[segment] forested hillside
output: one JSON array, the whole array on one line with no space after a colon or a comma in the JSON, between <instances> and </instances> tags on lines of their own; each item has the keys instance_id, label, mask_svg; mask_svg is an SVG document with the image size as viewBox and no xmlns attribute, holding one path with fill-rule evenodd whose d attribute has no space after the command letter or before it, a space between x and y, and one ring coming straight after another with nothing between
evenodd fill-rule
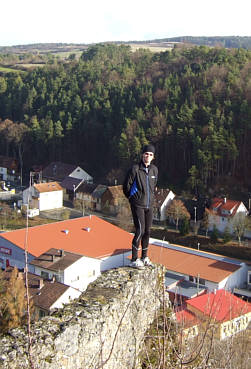
<instances>
[{"instance_id":1,"label":"forested hillside","mask_svg":"<svg viewBox=\"0 0 251 369\"><path fill-rule=\"evenodd\" d=\"M131 162L139 157L142 146L149 141L153 142L157 147L156 162L160 171L160 184L168 186L188 186L192 190L205 191L215 178L226 175L237 178L245 185L251 184L251 52L243 49L208 48L204 46L189 48L177 48L161 53L152 53L146 50L139 50L133 53L129 46L106 45L93 45L77 60L51 64L27 72L3 74L0 78L0 154L23 158L23 164L27 171L33 164L46 164L54 160L79 164L96 179L103 179L111 170L119 178L119 171L124 172Z\"/></svg>"}]
</instances>

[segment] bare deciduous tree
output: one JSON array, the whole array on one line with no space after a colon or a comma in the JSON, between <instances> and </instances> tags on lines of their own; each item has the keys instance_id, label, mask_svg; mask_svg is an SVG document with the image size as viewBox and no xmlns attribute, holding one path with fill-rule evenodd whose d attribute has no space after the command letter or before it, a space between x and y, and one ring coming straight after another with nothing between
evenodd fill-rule
<instances>
[{"instance_id":1,"label":"bare deciduous tree","mask_svg":"<svg viewBox=\"0 0 251 369\"><path fill-rule=\"evenodd\" d=\"M186 208L184 204L181 200L173 200L169 207L167 209L166 214L169 219L174 221L176 226L176 230L177 228L178 230L179 220L186 218L190 219L190 215Z\"/></svg>"},{"instance_id":2,"label":"bare deciduous tree","mask_svg":"<svg viewBox=\"0 0 251 369\"><path fill-rule=\"evenodd\" d=\"M239 245L241 245L241 240L244 235L244 234L248 227L249 220L245 213L244 212L240 212L236 214L231 222L231 223L233 230L234 233L238 239Z\"/></svg>"}]
</instances>

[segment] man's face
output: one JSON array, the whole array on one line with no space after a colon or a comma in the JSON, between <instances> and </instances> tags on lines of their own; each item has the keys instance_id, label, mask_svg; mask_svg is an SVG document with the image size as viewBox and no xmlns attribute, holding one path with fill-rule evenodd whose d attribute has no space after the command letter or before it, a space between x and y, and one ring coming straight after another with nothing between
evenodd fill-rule
<instances>
[{"instance_id":1,"label":"man's face","mask_svg":"<svg viewBox=\"0 0 251 369\"><path fill-rule=\"evenodd\" d=\"M154 154L151 152L146 152L144 153L143 154L143 161L146 166L150 165L150 164L154 157Z\"/></svg>"}]
</instances>

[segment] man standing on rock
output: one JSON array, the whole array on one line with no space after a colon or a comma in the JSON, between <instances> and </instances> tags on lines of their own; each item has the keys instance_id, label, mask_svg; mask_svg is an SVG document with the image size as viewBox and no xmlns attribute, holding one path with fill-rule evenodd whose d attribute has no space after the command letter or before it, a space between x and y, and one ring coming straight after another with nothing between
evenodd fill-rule
<instances>
[{"instance_id":1,"label":"man standing on rock","mask_svg":"<svg viewBox=\"0 0 251 369\"><path fill-rule=\"evenodd\" d=\"M135 234L132 243L132 257L130 267L141 268L145 266L151 266L152 264L147 255L150 233L150 229L152 224L154 192L157 182L158 174L158 170L156 166L152 164L152 160L154 159L155 149L151 144L144 146L140 163L133 165L128 172L123 185L123 190L130 203L135 229ZM138 254L140 243L142 248L141 258L138 258Z\"/></svg>"}]
</instances>

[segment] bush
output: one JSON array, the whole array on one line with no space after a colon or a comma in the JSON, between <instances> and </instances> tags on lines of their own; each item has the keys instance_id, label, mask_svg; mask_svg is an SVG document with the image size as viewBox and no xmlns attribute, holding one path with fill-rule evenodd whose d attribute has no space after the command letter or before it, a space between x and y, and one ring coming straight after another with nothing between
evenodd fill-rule
<instances>
[{"instance_id":1,"label":"bush","mask_svg":"<svg viewBox=\"0 0 251 369\"><path fill-rule=\"evenodd\" d=\"M190 229L189 224L188 218L184 218L182 222L181 223L180 228L179 226L179 231L182 236L184 236L188 234Z\"/></svg>"},{"instance_id":2,"label":"bush","mask_svg":"<svg viewBox=\"0 0 251 369\"><path fill-rule=\"evenodd\" d=\"M223 242L225 243L229 243L227 242L231 241L232 237L231 235L228 227L226 227L223 234Z\"/></svg>"},{"instance_id":3,"label":"bush","mask_svg":"<svg viewBox=\"0 0 251 369\"><path fill-rule=\"evenodd\" d=\"M216 243L218 242L219 234L219 233L215 225L214 226L213 230L210 235L210 239L212 243Z\"/></svg>"}]
</instances>

